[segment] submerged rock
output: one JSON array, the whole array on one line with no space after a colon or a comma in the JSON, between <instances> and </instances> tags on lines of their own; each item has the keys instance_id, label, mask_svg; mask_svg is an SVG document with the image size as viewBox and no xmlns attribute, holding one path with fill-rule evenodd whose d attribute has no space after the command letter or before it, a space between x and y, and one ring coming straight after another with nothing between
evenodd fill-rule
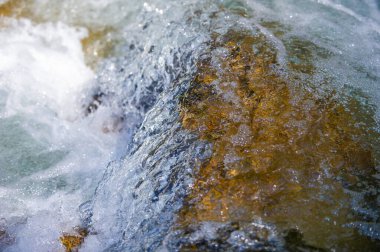
<instances>
[{"instance_id":1,"label":"submerged rock","mask_svg":"<svg viewBox=\"0 0 380 252\"><path fill-rule=\"evenodd\" d=\"M80 228L76 228L76 234L73 234L65 233L60 237L60 241L65 248L66 252L71 252L78 251L80 246L84 241L85 237L88 235L88 231L86 229Z\"/></svg>"},{"instance_id":2,"label":"submerged rock","mask_svg":"<svg viewBox=\"0 0 380 252\"><path fill-rule=\"evenodd\" d=\"M350 94L336 95L333 91L322 95L304 88L308 83L299 83L289 74L285 76L277 68L275 50L263 35L252 35L244 31L232 30L222 35L215 35L209 50L198 64L198 71L188 92L183 96L181 104L182 112L181 116L184 127L198 134L200 138L213 143L213 153L211 158L202 164L191 192L179 214L178 225L188 237L188 227L212 221L223 223L229 222L248 223L259 220L276 226L277 230L281 232L293 229L299 229L308 245L329 249L374 249L377 243L348 225L362 219L370 219L375 223L379 215L368 212L366 217L356 211L354 204L356 197L351 194L351 190L364 196L371 193L356 188L357 184L373 180L372 175L376 174L377 135L373 109L360 104L358 98ZM369 202L361 202L365 208ZM251 248L256 249L254 243Z\"/></svg>"},{"instance_id":3,"label":"submerged rock","mask_svg":"<svg viewBox=\"0 0 380 252\"><path fill-rule=\"evenodd\" d=\"M284 46L265 28L246 19L248 9L243 11L228 2L224 5L190 3L181 13L173 6L174 17L155 16L146 22L143 14L140 21L146 25L131 31L124 58L112 59L106 65L98 80L103 103L118 109L127 126L132 141L123 159L110 164L92 200L81 206L84 224L93 232L84 244L83 250L140 251L216 251L221 250L244 251L274 251L375 250L379 244L376 235L355 227L355 223L366 222L374 231L378 221L378 182L374 177L378 163L378 133L374 107L369 104L366 96L356 89L337 90L326 84L330 79L308 79L304 75L314 75L317 69L308 58L317 47L295 38L295 44L307 45L305 51L311 53L302 53L288 45ZM138 35L143 32L151 32L153 40ZM138 58L139 65L130 62Z\"/></svg>"},{"instance_id":4,"label":"submerged rock","mask_svg":"<svg viewBox=\"0 0 380 252\"><path fill-rule=\"evenodd\" d=\"M0 248L1 250L13 243L14 243L14 238L9 235L5 229L2 229L0 226Z\"/></svg>"}]
</instances>

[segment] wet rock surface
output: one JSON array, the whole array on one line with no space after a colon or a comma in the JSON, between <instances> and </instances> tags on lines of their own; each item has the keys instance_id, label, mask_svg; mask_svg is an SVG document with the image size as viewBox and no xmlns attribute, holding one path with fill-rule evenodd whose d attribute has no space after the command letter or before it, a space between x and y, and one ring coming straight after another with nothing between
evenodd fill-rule
<instances>
[{"instance_id":1,"label":"wet rock surface","mask_svg":"<svg viewBox=\"0 0 380 252\"><path fill-rule=\"evenodd\" d=\"M241 30L215 36L209 50L198 64L198 72L189 90L183 97L181 104L182 111L181 115L183 126L198 134L200 138L213 143L213 156L202 165L194 186L179 214L178 225L186 230L183 234L189 233L186 227L205 222L239 222L248 223L255 220L262 220L266 223L275 225L279 233L297 229L309 247L344 250L365 248L373 251L379 243L349 226L363 219L370 219L375 230L378 214L369 210L364 217L356 208L370 206L372 200L359 203L353 193L370 196L372 192L355 187L363 181L372 181L375 173L378 135L373 110L360 104L354 94L347 94L344 100L336 100L334 92L323 94L312 93L305 87L308 83L299 83L289 75L285 76L278 70L275 51L262 34L252 35ZM199 246L189 238L188 243L183 248ZM249 249L257 249L254 243ZM289 247L295 246L282 244Z\"/></svg>"},{"instance_id":2,"label":"wet rock surface","mask_svg":"<svg viewBox=\"0 0 380 252\"><path fill-rule=\"evenodd\" d=\"M88 235L88 231L85 229L77 227L74 231L76 232L74 233L63 233L61 237L60 236L60 241L65 248L66 252L72 252L79 251L80 246L84 241L85 237Z\"/></svg>"},{"instance_id":3,"label":"wet rock surface","mask_svg":"<svg viewBox=\"0 0 380 252\"><path fill-rule=\"evenodd\" d=\"M325 79L316 85L298 76L314 75L314 67L306 54L296 51L294 57L305 57L296 63L286 62L275 41L258 28L236 27L233 21L220 30L213 28L223 13L214 11L207 26L210 31L210 38L199 45L199 49L188 56L184 48L173 56L171 64L179 65L177 72L167 68L164 75L158 75L159 82L146 82L145 91L152 101L152 109L144 115L146 101L141 99L133 105L145 119L133 137L133 143L124 160L110 165L92 203L88 225L99 231L96 238L106 243L104 248L115 250L126 250L213 251L227 250L238 251L310 251L366 249L373 250L378 247L376 236L354 226L363 220L375 231L379 214L376 208L377 189L360 188L360 183L378 184L373 178L376 172L378 150L377 145L378 135L373 106L365 102L369 99L358 90L350 89L339 91L325 87ZM124 92L133 86L133 78L124 79ZM151 86L163 90L161 94L152 98ZM313 44L307 44L306 50L314 52ZM102 237L102 233L114 234L110 236ZM201 11L192 14L203 16ZM188 64L195 66L189 71ZM236 19L243 15L238 12Z\"/></svg>"},{"instance_id":4,"label":"wet rock surface","mask_svg":"<svg viewBox=\"0 0 380 252\"><path fill-rule=\"evenodd\" d=\"M0 132L3 142L0 153L0 251L333 251L378 251L380 238L379 134L380 12L375 0L357 2L349 0L185 0L96 0L70 1L0 0L0 33L2 44L0 52Z\"/></svg>"}]
</instances>

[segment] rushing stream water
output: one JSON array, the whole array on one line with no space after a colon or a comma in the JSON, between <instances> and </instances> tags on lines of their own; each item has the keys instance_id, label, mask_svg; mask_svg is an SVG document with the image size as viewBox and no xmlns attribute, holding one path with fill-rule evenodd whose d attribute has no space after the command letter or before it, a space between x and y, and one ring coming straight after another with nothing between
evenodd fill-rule
<instances>
[{"instance_id":1,"label":"rushing stream water","mask_svg":"<svg viewBox=\"0 0 380 252\"><path fill-rule=\"evenodd\" d=\"M380 92L380 2L376 0L146 0L0 0L0 251L86 251L378 251L380 244L379 104Z\"/></svg>"}]
</instances>

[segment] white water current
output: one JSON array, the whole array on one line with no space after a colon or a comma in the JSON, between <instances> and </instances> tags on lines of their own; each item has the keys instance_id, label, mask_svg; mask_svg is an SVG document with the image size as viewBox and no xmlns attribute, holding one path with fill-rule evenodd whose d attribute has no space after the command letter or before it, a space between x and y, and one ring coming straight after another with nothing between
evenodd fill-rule
<instances>
[{"instance_id":1,"label":"white water current","mask_svg":"<svg viewBox=\"0 0 380 252\"><path fill-rule=\"evenodd\" d=\"M80 251L101 251L109 249L118 251L166 249L162 242L173 217L173 213L180 208L183 186L191 184L186 174L190 174L197 158L208 155L207 144L198 142L180 129L176 99L187 87L197 59L201 54L213 31L223 32L232 27L254 27L267 36L276 47L282 60L303 60L289 57L289 45L296 38L310 42L311 60L316 69L313 76L300 76L316 83L327 77L332 88L359 88L374 106L380 105L380 3L376 0L247 0L243 1L223 0L190 0L182 1L160 0L81 0L26 0L23 8L29 11L25 16L0 16L0 251L66 251L59 240L63 232L72 233L74 227L88 224L95 230L86 240ZM106 41L115 45L115 52L108 58L100 58L96 67L86 65L86 54L81 42L91 31L107 26L113 31ZM95 93L104 97L95 110L88 114L85 109L92 101ZM282 27L266 28L263 21L280 23ZM176 192L164 197L156 196L166 190ZM157 179L152 187L140 181ZM181 182L166 185L162 183L174 178ZM186 166L173 175L170 171L181 165ZM280 40L274 35L278 31L286 33ZM191 154L181 153L183 146L192 150ZM141 168L149 165L153 167L149 172ZM136 196L130 192L136 189L140 195ZM240 11L245 12L245 17L236 15ZM130 244L120 244L123 239ZM214 21L210 21L212 15L216 16Z\"/></svg>"}]
</instances>

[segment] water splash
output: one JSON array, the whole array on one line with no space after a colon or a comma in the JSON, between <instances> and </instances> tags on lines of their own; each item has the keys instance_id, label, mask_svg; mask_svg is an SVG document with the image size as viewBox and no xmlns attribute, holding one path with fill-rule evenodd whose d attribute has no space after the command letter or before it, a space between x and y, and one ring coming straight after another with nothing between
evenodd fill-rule
<instances>
[{"instance_id":1,"label":"water splash","mask_svg":"<svg viewBox=\"0 0 380 252\"><path fill-rule=\"evenodd\" d=\"M185 249L257 248L272 250L279 248L291 249L315 249L307 232L297 229L283 230L268 219L262 218L252 219L250 223L231 223L225 220L204 221L196 228L184 229L188 236L175 226L180 220L176 213L183 211L184 200L199 183L197 179L216 144L212 141L220 132L213 133L204 140L181 125L180 106L196 75L202 72L199 63L210 56L210 46L216 37L222 38L230 29L249 36L260 35L275 54L277 65L270 70L285 80L295 80L296 85L284 93L292 100L310 93L311 100L328 97L342 105L342 111L331 105L339 114L360 116L378 113L376 105L379 98L378 79L378 10L375 1L365 1L360 6L352 1L303 1L297 0L275 1L169 1L155 0L142 2L138 1L101 0L95 1L23 1L11 0L0 6L1 24L4 39L17 38L24 43L22 32L31 34L31 45L25 49L59 61L77 59L75 68L84 70L83 80L60 87L61 80L44 81L49 74L38 74L32 60L20 52L22 61L17 61L17 45L2 52L15 62L23 62L26 73L35 78L36 85L30 86L17 67L12 70L4 69L0 75L9 77L2 79L0 95L2 131L10 144L18 142L3 160L9 161L6 166L11 167L13 160L19 160L15 167L25 164L25 170L4 169L10 178L1 185L0 194L5 220L0 223L0 246L7 246L8 252L30 249L46 251L64 249L58 240L64 232L69 236L76 234L72 227L82 225L91 232L80 249L84 251L117 250L178 250L181 246ZM353 200L350 207L344 199L343 209L353 209L354 215L362 216L346 226L374 239L378 233L376 226L378 178L370 179L364 174L355 179L337 177L333 185L344 187L336 193ZM237 148L244 147L252 136L249 127L239 124L229 142ZM230 92L212 91L209 97L221 92L223 101L239 103L232 85ZM227 164L234 165L242 162L238 153L230 152L222 160ZM370 115L367 119L359 118L355 127L362 128L376 123ZM212 58L227 57L230 53L228 49L211 50ZM215 73L198 79L215 87ZM306 108L318 114L312 102L301 102ZM223 59L220 64L212 65L216 73L223 72ZM322 177L334 177L327 168L320 171ZM34 95L28 97L29 87L33 87ZM233 120L242 120L237 112ZM73 77L70 70L64 77ZM289 174L289 177L296 178L298 174ZM256 53L263 49L255 46ZM218 115L220 106L213 111ZM69 91L66 97L61 90ZM40 91L46 89L44 97ZM329 200L321 194L322 200ZM18 80L21 85L13 85ZM55 71L54 64L49 65Z\"/></svg>"}]
</instances>

